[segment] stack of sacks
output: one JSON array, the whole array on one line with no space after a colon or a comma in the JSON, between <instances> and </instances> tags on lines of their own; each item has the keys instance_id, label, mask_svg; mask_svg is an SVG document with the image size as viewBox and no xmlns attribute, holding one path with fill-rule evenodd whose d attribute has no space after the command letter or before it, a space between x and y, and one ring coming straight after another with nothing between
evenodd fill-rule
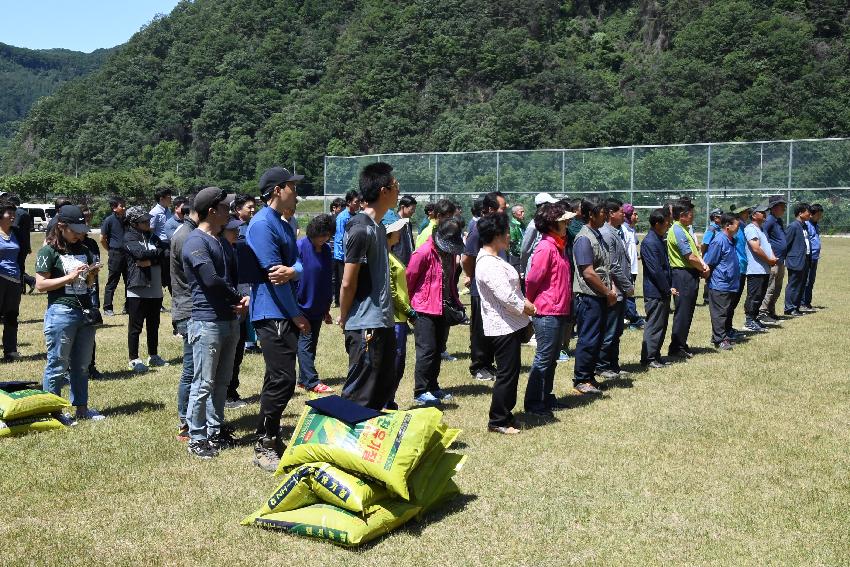
<instances>
[{"instance_id":1,"label":"stack of sacks","mask_svg":"<svg viewBox=\"0 0 850 567\"><path fill-rule=\"evenodd\" d=\"M262 507L243 520L242 524L278 529L347 546L357 546L396 529L414 517L419 518L436 506L459 494L459 489L451 477L462 468L466 457L445 451L461 432L442 423L442 413L434 407L394 412L350 425L308 407L301 417L289 446L282 458L276 476L284 476L283 481Z\"/></svg>"},{"instance_id":2,"label":"stack of sacks","mask_svg":"<svg viewBox=\"0 0 850 567\"><path fill-rule=\"evenodd\" d=\"M15 391L0 390L0 438L10 436L24 435L32 432L47 431L65 427L52 414L60 412L65 408L71 406L69 402L60 397L42 390L32 389L24 389Z\"/></svg>"}]
</instances>

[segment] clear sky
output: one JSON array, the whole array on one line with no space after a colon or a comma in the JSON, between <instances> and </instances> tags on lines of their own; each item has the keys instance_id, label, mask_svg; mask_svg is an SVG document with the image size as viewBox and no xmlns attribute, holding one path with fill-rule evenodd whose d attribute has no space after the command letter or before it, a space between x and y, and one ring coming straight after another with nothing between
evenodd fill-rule
<instances>
[{"instance_id":1,"label":"clear sky","mask_svg":"<svg viewBox=\"0 0 850 567\"><path fill-rule=\"evenodd\" d=\"M99 48L108 48L125 42L158 13L169 14L179 0L0 0L0 43L33 49L60 48L89 52Z\"/></svg>"}]
</instances>

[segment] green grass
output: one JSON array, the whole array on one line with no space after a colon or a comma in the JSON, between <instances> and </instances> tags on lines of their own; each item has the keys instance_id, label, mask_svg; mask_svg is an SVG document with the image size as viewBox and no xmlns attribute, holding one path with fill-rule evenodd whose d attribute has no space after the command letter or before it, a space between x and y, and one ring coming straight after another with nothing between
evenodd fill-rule
<instances>
[{"instance_id":1,"label":"green grass","mask_svg":"<svg viewBox=\"0 0 850 567\"><path fill-rule=\"evenodd\" d=\"M467 333L463 327L452 331L449 349L463 359L443 365L441 383L459 398L444 416L449 425L464 428L461 449L470 459L456 478L464 495L423 523L415 523L356 552L286 534L238 526L239 520L258 506L276 485L272 477L251 465L251 447L234 449L207 463L188 457L184 444L175 440L177 365L137 377L126 373L126 317L111 318L98 333L98 362L111 379L91 383L91 404L110 416L106 421L0 442L0 543L0 565L120 564L193 565L642 565L653 564L744 565L781 564L814 565L850 564L850 424L848 375L847 282L850 277L850 241L826 238L815 303L828 307L726 353L706 352L688 363L653 372L635 372L633 383L611 390L604 398L558 413L559 422L507 438L485 432L490 386L470 381L467 371ZM41 379L45 296L26 296L22 304L21 350L27 361L2 367L4 379ZM339 387L346 369L341 331L325 326L317 367L328 383ZM256 398L262 378L262 357L247 356L243 368L242 396ZM700 307L691 332L692 347L709 347L708 309ZM254 432L257 404L227 414L242 436ZM627 368L636 369L641 334L630 330L623 338L622 359ZM170 319L163 316L161 354L176 361L182 344L170 335ZM556 388L558 395L569 394L572 362L558 365ZM298 392L286 410L283 423L289 433L306 397ZM408 403L412 393L413 341L399 399ZM523 363L530 366L533 349L523 348ZM520 388L521 399L528 370L524 367Z\"/></svg>"}]
</instances>

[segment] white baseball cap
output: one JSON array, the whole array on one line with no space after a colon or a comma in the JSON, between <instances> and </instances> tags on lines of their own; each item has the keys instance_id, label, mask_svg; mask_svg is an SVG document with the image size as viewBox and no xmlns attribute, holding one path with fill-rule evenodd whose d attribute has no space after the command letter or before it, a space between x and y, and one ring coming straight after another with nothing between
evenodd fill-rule
<instances>
[{"instance_id":1,"label":"white baseball cap","mask_svg":"<svg viewBox=\"0 0 850 567\"><path fill-rule=\"evenodd\" d=\"M559 201L550 194L548 193L540 193L535 196L534 202L536 206L546 203L556 203Z\"/></svg>"}]
</instances>

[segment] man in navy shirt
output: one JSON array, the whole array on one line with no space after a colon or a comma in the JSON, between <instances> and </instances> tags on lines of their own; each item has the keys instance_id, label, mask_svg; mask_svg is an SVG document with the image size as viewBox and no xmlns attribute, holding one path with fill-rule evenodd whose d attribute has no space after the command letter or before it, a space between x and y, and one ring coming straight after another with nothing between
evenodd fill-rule
<instances>
[{"instance_id":1,"label":"man in navy shirt","mask_svg":"<svg viewBox=\"0 0 850 567\"><path fill-rule=\"evenodd\" d=\"M771 267L765 296L760 308L760 314L759 319L762 323L777 324L776 303L781 292L785 274L786 241L783 217L786 210L786 202L783 197L776 195L769 198L768 203L770 213L764 223L762 229L769 241L774 255L778 261L775 265Z\"/></svg>"},{"instance_id":2,"label":"man in navy shirt","mask_svg":"<svg viewBox=\"0 0 850 567\"><path fill-rule=\"evenodd\" d=\"M265 171L258 182L261 196L267 205L254 215L248 227L246 239L263 273L267 274L268 280L252 284L251 307L251 318L261 343L266 369L260 396L260 413L257 428L258 439L254 451L254 464L269 472L276 471L283 448L280 432L280 418L293 393L296 383L295 365L300 334L310 332L310 325L297 304L293 282L300 277L301 265L297 261L296 235L291 225L282 219L283 209L294 209L297 195L297 183L303 179L303 175L296 175L277 165Z\"/></svg>"},{"instance_id":3,"label":"man in navy shirt","mask_svg":"<svg viewBox=\"0 0 850 567\"><path fill-rule=\"evenodd\" d=\"M813 312L812 301L813 288L816 280L817 268L821 250L821 244L819 223L823 215L824 210L822 205L818 203L814 203L809 207L810 219L806 224L809 236L809 240L811 245L811 262L809 272L804 291L802 304L800 312Z\"/></svg>"},{"instance_id":4,"label":"man in navy shirt","mask_svg":"<svg viewBox=\"0 0 850 567\"><path fill-rule=\"evenodd\" d=\"M740 269L735 242L735 238L738 228L738 218L729 213L722 213L718 223L721 229L715 236L708 248L704 260L711 270L711 274L707 284L712 332L711 342L721 350L732 350L731 336L733 311L732 305L736 294L740 286Z\"/></svg>"},{"instance_id":5,"label":"man in navy shirt","mask_svg":"<svg viewBox=\"0 0 850 567\"><path fill-rule=\"evenodd\" d=\"M810 218L809 203L797 203L794 208L795 220L790 223L785 232L786 240L786 267L788 274L788 279L785 294L784 315L795 317L802 315L801 308L805 286L810 268L812 254L808 230L806 224Z\"/></svg>"},{"instance_id":6,"label":"man in navy shirt","mask_svg":"<svg viewBox=\"0 0 850 567\"><path fill-rule=\"evenodd\" d=\"M104 314L108 316L114 315L113 306L113 296L120 280L123 276L126 289L127 261L123 246L124 234L124 216L126 209L124 198L112 197L108 200L113 213L104 219L101 228L101 243L108 251L108 277L104 293Z\"/></svg>"},{"instance_id":7,"label":"man in navy shirt","mask_svg":"<svg viewBox=\"0 0 850 567\"><path fill-rule=\"evenodd\" d=\"M217 187L208 187L198 192L193 203L198 217L198 227L190 233L183 245L182 254L185 274L192 298L191 320L188 326L189 341L192 345L194 370L186 416L189 427L189 453L201 458L208 459L216 456L221 449L232 446L234 440L231 433L223 427L227 388L231 378L239 332L237 316L247 312L249 299L237 293L237 268L235 254L229 242L219 236L223 228L230 219L229 208L234 196Z\"/></svg>"},{"instance_id":8,"label":"man in navy shirt","mask_svg":"<svg viewBox=\"0 0 850 567\"><path fill-rule=\"evenodd\" d=\"M672 286L672 272L667 251L666 235L671 223L669 208L658 208L651 213L649 219L651 228L641 245L641 258L643 266L643 291L646 313L640 363L651 368L662 368L670 363L661 357L661 350L667 330L669 318L671 296L679 294Z\"/></svg>"}]
</instances>

